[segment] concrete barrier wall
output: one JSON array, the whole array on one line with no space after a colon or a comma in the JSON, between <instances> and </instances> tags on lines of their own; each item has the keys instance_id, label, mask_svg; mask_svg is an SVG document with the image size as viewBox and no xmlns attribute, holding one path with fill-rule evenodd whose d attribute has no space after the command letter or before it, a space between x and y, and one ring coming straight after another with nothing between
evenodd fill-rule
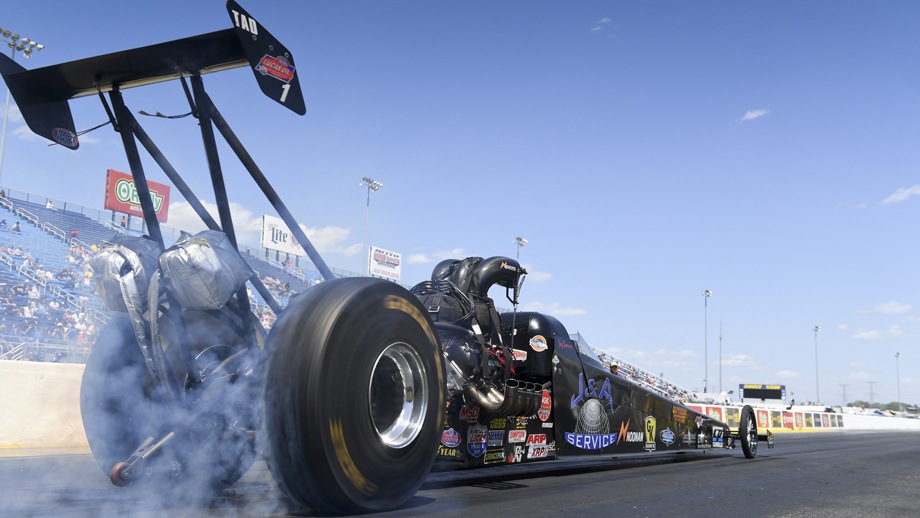
<instances>
[{"instance_id":1,"label":"concrete barrier wall","mask_svg":"<svg viewBox=\"0 0 920 518\"><path fill-rule=\"evenodd\" d=\"M9 361L0 360L0 451L0 455L15 455L22 451L56 453L88 453L89 449L79 408L79 392L84 366L80 364L69 364ZM758 427L775 431L905 430L920 431L920 419L904 419L885 417L807 412L780 412L757 409ZM698 410L735 426L740 407L689 405Z\"/></svg>"},{"instance_id":2,"label":"concrete barrier wall","mask_svg":"<svg viewBox=\"0 0 920 518\"><path fill-rule=\"evenodd\" d=\"M0 360L0 425L0 453L13 449L27 449L81 451L90 452L83 428L79 405L79 392L84 366L80 364L28 362Z\"/></svg>"},{"instance_id":3,"label":"concrete barrier wall","mask_svg":"<svg viewBox=\"0 0 920 518\"><path fill-rule=\"evenodd\" d=\"M754 407L758 430L769 430L773 432L828 431L843 430L909 430L920 431L920 419L914 419L816 411L806 407L802 408L794 407L790 409L762 408ZM741 406L709 405L696 405L692 404L687 407L726 423L734 429L739 425Z\"/></svg>"}]
</instances>

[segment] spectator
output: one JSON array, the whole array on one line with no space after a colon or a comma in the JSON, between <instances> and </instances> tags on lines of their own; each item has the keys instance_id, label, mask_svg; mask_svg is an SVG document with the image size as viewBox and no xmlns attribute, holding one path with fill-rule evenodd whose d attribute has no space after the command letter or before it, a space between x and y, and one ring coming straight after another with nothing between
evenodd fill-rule
<instances>
[{"instance_id":1,"label":"spectator","mask_svg":"<svg viewBox=\"0 0 920 518\"><path fill-rule=\"evenodd\" d=\"M13 226L10 230L10 232L15 233L21 233L21 229L20 224L18 221L16 221Z\"/></svg>"},{"instance_id":2,"label":"spectator","mask_svg":"<svg viewBox=\"0 0 920 518\"><path fill-rule=\"evenodd\" d=\"M46 203L46 209L49 209L54 210L55 208L51 199L48 199Z\"/></svg>"},{"instance_id":3,"label":"spectator","mask_svg":"<svg viewBox=\"0 0 920 518\"><path fill-rule=\"evenodd\" d=\"M618 365L616 361L611 361L609 367L610 373L614 375L619 376L618 367Z\"/></svg>"},{"instance_id":4,"label":"spectator","mask_svg":"<svg viewBox=\"0 0 920 518\"><path fill-rule=\"evenodd\" d=\"M125 228L127 227L127 223L126 216L123 215L121 218L120 222L120 226L123 228Z\"/></svg>"},{"instance_id":5,"label":"spectator","mask_svg":"<svg viewBox=\"0 0 920 518\"><path fill-rule=\"evenodd\" d=\"M79 233L77 229L72 229L69 234L71 238L77 238L79 234Z\"/></svg>"},{"instance_id":6,"label":"spectator","mask_svg":"<svg viewBox=\"0 0 920 518\"><path fill-rule=\"evenodd\" d=\"M2 221L0 221L0 231L4 231L8 230L8 225L5 219L2 219Z\"/></svg>"}]
</instances>

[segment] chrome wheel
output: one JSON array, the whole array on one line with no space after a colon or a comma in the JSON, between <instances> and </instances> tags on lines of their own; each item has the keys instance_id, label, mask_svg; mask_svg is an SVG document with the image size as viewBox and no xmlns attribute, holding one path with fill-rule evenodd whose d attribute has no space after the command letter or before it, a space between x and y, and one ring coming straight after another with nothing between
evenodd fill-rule
<instances>
[{"instance_id":1,"label":"chrome wheel","mask_svg":"<svg viewBox=\"0 0 920 518\"><path fill-rule=\"evenodd\" d=\"M428 393L425 371L422 360L414 348L403 342L396 342L387 346L378 357L372 370L368 390L369 411L373 425L380 439L386 446L397 449L405 447L413 441L421 431L426 417Z\"/></svg>"}]
</instances>

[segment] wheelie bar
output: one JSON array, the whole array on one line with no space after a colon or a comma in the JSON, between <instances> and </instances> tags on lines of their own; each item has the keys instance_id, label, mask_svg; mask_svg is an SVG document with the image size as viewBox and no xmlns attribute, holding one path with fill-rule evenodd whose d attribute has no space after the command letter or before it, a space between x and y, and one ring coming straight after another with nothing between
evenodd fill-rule
<instances>
[{"instance_id":1,"label":"wheelie bar","mask_svg":"<svg viewBox=\"0 0 920 518\"><path fill-rule=\"evenodd\" d=\"M149 476L154 474L154 465L145 465L147 461L155 456L161 448L175 437L175 432L170 431L157 442L154 437L148 437L134 453L126 461L118 463L111 469L110 478L113 484L120 487L125 486L134 480L143 476ZM182 467L170 462L168 467L161 466L158 471L168 475L173 474Z\"/></svg>"}]
</instances>

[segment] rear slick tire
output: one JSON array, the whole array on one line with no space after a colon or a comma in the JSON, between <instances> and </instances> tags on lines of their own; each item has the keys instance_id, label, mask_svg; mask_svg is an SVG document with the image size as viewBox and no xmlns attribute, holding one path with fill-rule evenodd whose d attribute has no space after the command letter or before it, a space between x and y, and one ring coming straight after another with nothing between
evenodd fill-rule
<instances>
[{"instance_id":1,"label":"rear slick tire","mask_svg":"<svg viewBox=\"0 0 920 518\"><path fill-rule=\"evenodd\" d=\"M379 279L349 278L329 281L310 288L291 301L269 333L265 395L266 459L279 486L298 504L323 512L362 512L390 510L410 500L427 476L436 456L445 401L444 363L433 325L419 301L400 285Z\"/></svg>"}]
</instances>

